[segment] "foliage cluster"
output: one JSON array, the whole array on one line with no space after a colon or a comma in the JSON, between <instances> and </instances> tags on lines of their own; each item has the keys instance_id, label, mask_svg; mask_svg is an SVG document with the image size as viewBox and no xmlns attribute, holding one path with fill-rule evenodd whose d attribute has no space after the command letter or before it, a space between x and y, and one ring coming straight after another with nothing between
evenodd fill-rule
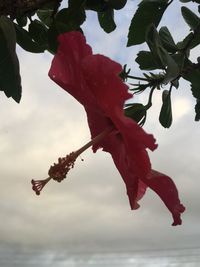
<instances>
[{"instance_id":1,"label":"foliage cluster","mask_svg":"<svg viewBox=\"0 0 200 267\"><path fill-rule=\"evenodd\" d=\"M193 96L196 100L195 111L195 120L200 121L200 58L197 58L197 62L192 62L190 58L190 51L200 44L200 15L200 0L193 0L197 7L197 12L195 13L187 7L187 2L192 2L189 0L181 0L182 4L181 13L183 18L189 27L188 35L177 43L175 41L167 26L162 27L158 29L159 24L165 11L169 8L173 1L165 0L142 0L139 4L130 24L127 40L127 46L132 46L144 43L148 45L149 51L139 51L135 60L138 64L143 73L141 77L136 77L131 75L125 63L123 71L120 75L123 80L130 83L133 93L141 93L149 89L149 102L145 105L141 103L127 104L125 107L125 114L135 120L141 125L145 123L148 109L152 106L152 97L155 90L160 90L162 93L162 106L160 111L159 120L162 126L166 128L170 127L172 123L172 108L171 97L173 88L179 89L179 80L182 78L190 82L191 91ZM20 102L22 89L18 58L16 52L16 43L25 50L32 53L42 53L46 50L55 55L58 46L57 37L60 33L71 31L82 31L81 26L87 18L86 10L96 12L100 26L108 34L117 28L114 15L126 6L128 0L68 0L68 7L63 7L64 3L55 0L49 2L37 9L30 12L21 12L20 15L0 16L0 90L4 91L7 97L12 97L16 102ZM133 84L129 80L134 78L137 82Z\"/></svg>"}]
</instances>

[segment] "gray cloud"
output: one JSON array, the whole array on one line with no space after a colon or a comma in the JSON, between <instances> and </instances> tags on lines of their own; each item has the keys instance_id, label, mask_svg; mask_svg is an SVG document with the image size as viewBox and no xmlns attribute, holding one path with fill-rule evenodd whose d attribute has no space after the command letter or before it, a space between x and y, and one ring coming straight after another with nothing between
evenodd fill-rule
<instances>
[{"instance_id":1,"label":"gray cloud","mask_svg":"<svg viewBox=\"0 0 200 267\"><path fill-rule=\"evenodd\" d=\"M42 56L25 54L20 51L21 65L23 81L23 99L19 106L12 101L1 95L0 140L1 144L0 151L1 162L0 177L0 193L1 197L0 208L1 217L0 224L0 243L11 246L51 247L58 248L64 246L73 250L120 250L168 247L199 246L200 233L199 228L200 215L198 201L200 184L198 171L199 155L198 148L199 124L193 122L194 113L191 101L184 102L189 93L186 94L185 83L181 97L183 103L173 107L176 114L173 127L169 130L163 129L158 123L158 115L160 104L160 95L155 96L154 100L156 105L149 114L146 130L154 134L159 144L159 148L155 152L150 154L154 168L160 170L174 178L178 186L182 202L187 206L187 210L183 216L183 226L174 228L170 226L172 221L171 216L166 208L155 194L149 190L141 202L141 208L137 211L131 211L129 206L124 184L109 155L100 151L95 154L88 150L83 156L84 162L78 159L75 167L70 173L68 178L60 184L51 182L46 186L40 197L35 196L31 188L30 182L32 178L39 179L45 178L49 167L59 156L63 156L87 142L90 137L85 114L82 107L74 99L48 79L47 74L51 61L51 57L47 55ZM124 25L119 17L120 26L118 31L107 37L109 41L101 43L105 35L102 31L93 37L96 32L88 30L88 40L93 42L95 52L99 51L118 59L121 50L117 44L126 42L122 38ZM129 23L131 14L125 16L125 23ZM122 61L129 57L125 55L119 58ZM178 99L178 94L174 93L174 100ZM187 107L181 116L181 109ZM128 62L133 64L133 56Z\"/></svg>"}]
</instances>

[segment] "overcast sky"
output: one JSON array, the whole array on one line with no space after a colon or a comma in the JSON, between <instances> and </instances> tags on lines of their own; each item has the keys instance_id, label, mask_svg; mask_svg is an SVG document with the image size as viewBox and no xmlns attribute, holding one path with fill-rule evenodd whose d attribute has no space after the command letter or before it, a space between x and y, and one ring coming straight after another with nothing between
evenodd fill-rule
<instances>
[{"instance_id":1,"label":"overcast sky","mask_svg":"<svg viewBox=\"0 0 200 267\"><path fill-rule=\"evenodd\" d=\"M178 91L173 93L173 111L174 117L173 126L167 130L158 123L161 95L159 91L154 98L154 108L150 111L145 128L147 132L153 133L159 145L158 149L150 155L153 167L167 174L173 178L179 190L181 200L187 209L183 216L183 226L171 227L172 220L171 215L157 196L149 190L141 202L141 208L136 211L131 211L129 206L124 184L111 159L110 155L100 151L94 154L89 150L83 154L84 162L77 160L75 168L70 172L68 178L60 184L51 181L38 198L31 189L30 179L46 178L49 167L57 158L77 149L89 140L90 136L84 111L81 105L69 95L50 80L47 74L51 64L52 56L48 54L42 55L30 54L18 49L20 59L23 88L23 95L20 105L16 104L12 99L7 99L1 91L0 97L1 112L0 123L0 160L1 164L0 173L0 217L0 246L24 246L49 248L54 247L59 248L63 246L74 251L81 250L117 250L124 251L134 249L196 247L200 246L200 232L199 228L200 220L199 195L200 182L199 173L199 141L200 127L199 122L194 122L194 101L191 96L188 84L183 83ZM88 43L92 45L94 53L99 53L109 56L113 59L132 68L132 74L141 74L133 60L141 47L125 48L127 29L136 6L136 2L130 1L125 9L117 12L116 20L118 27L114 33L108 35L99 28L95 14L89 13L84 28ZM179 14L180 10L173 4L163 20L163 24L169 25L170 30L176 34L176 39L182 36L188 29ZM142 95L139 100L146 100Z\"/></svg>"}]
</instances>

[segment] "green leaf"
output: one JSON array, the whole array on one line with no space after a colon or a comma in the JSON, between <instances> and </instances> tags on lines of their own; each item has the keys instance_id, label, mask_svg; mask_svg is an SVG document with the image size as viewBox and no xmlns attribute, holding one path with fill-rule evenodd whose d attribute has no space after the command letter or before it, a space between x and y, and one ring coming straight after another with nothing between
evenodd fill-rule
<instances>
[{"instance_id":1,"label":"green leaf","mask_svg":"<svg viewBox=\"0 0 200 267\"><path fill-rule=\"evenodd\" d=\"M58 43L57 39L59 34L64 32L68 30L67 26L65 29L65 24L57 22L54 22L50 27L48 31L48 37L49 51L53 54L55 54L57 50L58 44Z\"/></svg>"},{"instance_id":2,"label":"green leaf","mask_svg":"<svg viewBox=\"0 0 200 267\"><path fill-rule=\"evenodd\" d=\"M85 9L88 10L86 9L92 10L98 12L99 12L103 11L107 9L107 3L103 0L86 0L85 3Z\"/></svg>"},{"instance_id":3,"label":"green leaf","mask_svg":"<svg viewBox=\"0 0 200 267\"><path fill-rule=\"evenodd\" d=\"M98 12L98 17L99 23L102 29L107 33L109 33L115 30L116 26L115 22L114 21L114 13L113 9L107 9L107 10L102 12Z\"/></svg>"},{"instance_id":4,"label":"green leaf","mask_svg":"<svg viewBox=\"0 0 200 267\"><path fill-rule=\"evenodd\" d=\"M77 10L76 6L74 1L72 6L72 4L70 4L69 8L65 8L58 12L56 16L54 21L50 27L48 31L48 37L49 51L54 54L56 53L58 45L58 43L57 39L59 34L66 32L80 30L80 25L84 22L86 17L85 12L82 6L80 4Z\"/></svg>"},{"instance_id":5,"label":"green leaf","mask_svg":"<svg viewBox=\"0 0 200 267\"><path fill-rule=\"evenodd\" d=\"M38 17L41 21L42 22L47 26L50 27L51 23L52 25L53 20L52 15L54 10L52 9L40 9L37 11L37 15Z\"/></svg>"},{"instance_id":6,"label":"green leaf","mask_svg":"<svg viewBox=\"0 0 200 267\"><path fill-rule=\"evenodd\" d=\"M127 0L107 0L108 5L112 8L116 10L122 9L126 4L127 2Z\"/></svg>"},{"instance_id":7,"label":"green leaf","mask_svg":"<svg viewBox=\"0 0 200 267\"><path fill-rule=\"evenodd\" d=\"M162 44L160 38L156 29L154 25L152 24L147 28L146 35L146 41L149 47L155 62L159 65L162 66L163 70L165 67L165 63L161 57L159 51L161 46L163 49Z\"/></svg>"},{"instance_id":8,"label":"green leaf","mask_svg":"<svg viewBox=\"0 0 200 267\"><path fill-rule=\"evenodd\" d=\"M4 91L7 97L12 97L15 101L19 103L21 98L21 79L19 71L19 62L16 53L16 36L14 26L11 20L4 16L1 16L0 19L0 90Z\"/></svg>"},{"instance_id":9,"label":"green leaf","mask_svg":"<svg viewBox=\"0 0 200 267\"><path fill-rule=\"evenodd\" d=\"M193 38L192 39L191 43L189 45L188 49L192 49L199 45L200 43L200 34L195 34Z\"/></svg>"},{"instance_id":10,"label":"green leaf","mask_svg":"<svg viewBox=\"0 0 200 267\"><path fill-rule=\"evenodd\" d=\"M152 53L148 51L140 51L137 55L137 57L135 61L138 63L141 70L148 70L163 69L163 67L161 63L160 65L155 61Z\"/></svg>"},{"instance_id":11,"label":"green leaf","mask_svg":"<svg viewBox=\"0 0 200 267\"><path fill-rule=\"evenodd\" d=\"M194 44L191 44L195 41L194 38L194 33L192 32L190 32L184 39L176 44L178 49L178 51L182 52L183 51L186 56L189 57L190 53L190 49L192 49L192 45ZM194 45L195 47L195 44Z\"/></svg>"},{"instance_id":12,"label":"green leaf","mask_svg":"<svg viewBox=\"0 0 200 267\"><path fill-rule=\"evenodd\" d=\"M135 104L130 104L129 107L125 108L124 110L125 116L126 116L132 119L141 125L142 122L142 126L145 122L146 118L146 108L143 104L137 103L133 103Z\"/></svg>"},{"instance_id":13,"label":"green leaf","mask_svg":"<svg viewBox=\"0 0 200 267\"><path fill-rule=\"evenodd\" d=\"M200 99L200 70L196 69L198 70L193 70L186 74L182 75L182 77L188 81L190 81L191 85L191 87L192 93L194 97Z\"/></svg>"},{"instance_id":14,"label":"green leaf","mask_svg":"<svg viewBox=\"0 0 200 267\"><path fill-rule=\"evenodd\" d=\"M195 34L192 32L190 32L183 40L177 43L177 46L178 50L185 50L185 52L187 55L188 58L190 54L190 50L194 48L200 44L200 34Z\"/></svg>"},{"instance_id":15,"label":"green leaf","mask_svg":"<svg viewBox=\"0 0 200 267\"><path fill-rule=\"evenodd\" d=\"M199 121L200 119L200 70L196 69L197 70L193 70L188 73L183 75L182 77L191 83L191 90L193 95L196 99L195 112L196 113L195 117L195 121Z\"/></svg>"},{"instance_id":16,"label":"green leaf","mask_svg":"<svg viewBox=\"0 0 200 267\"><path fill-rule=\"evenodd\" d=\"M161 19L163 14L168 6L168 1L166 0L143 0L138 6L138 8L132 19L129 29L127 46L130 46L140 44L144 42L145 41L145 37L146 31L149 25L153 23L156 27L157 27Z\"/></svg>"},{"instance_id":17,"label":"green leaf","mask_svg":"<svg viewBox=\"0 0 200 267\"><path fill-rule=\"evenodd\" d=\"M56 22L59 22L66 25L66 30L67 28L69 32L70 31L75 30L80 27L80 25L84 22L86 17L84 9L80 6L78 9L73 7L65 8L58 12L58 13L56 16Z\"/></svg>"},{"instance_id":18,"label":"green leaf","mask_svg":"<svg viewBox=\"0 0 200 267\"><path fill-rule=\"evenodd\" d=\"M154 60L159 63L158 64L163 66L165 69L166 74L163 82L166 83L170 82L171 81L177 77L179 73L179 68L178 66L172 57L165 49L163 46L158 33L154 25L150 25L147 30L146 39L146 41L152 53Z\"/></svg>"},{"instance_id":19,"label":"green leaf","mask_svg":"<svg viewBox=\"0 0 200 267\"><path fill-rule=\"evenodd\" d=\"M80 9L81 8L82 9L84 7L86 0L69 0L68 3L69 8L76 10L74 9ZM91 1L96 2L94 0ZM99 3L99 0L98 1Z\"/></svg>"},{"instance_id":20,"label":"green leaf","mask_svg":"<svg viewBox=\"0 0 200 267\"><path fill-rule=\"evenodd\" d=\"M182 15L185 21L189 26L192 30L195 30L199 24L200 22L200 20L198 16L189 9L188 8L183 6L181 9Z\"/></svg>"},{"instance_id":21,"label":"green leaf","mask_svg":"<svg viewBox=\"0 0 200 267\"><path fill-rule=\"evenodd\" d=\"M55 5L55 1L50 1L52 2L49 2L44 5L39 9L37 11L37 15L38 17L41 21L43 23L47 26L50 27L50 26L53 22L53 16L52 16L54 12Z\"/></svg>"},{"instance_id":22,"label":"green leaf","mask_svg":"<svg viewBox=\"0 0 200 267\"><path fill-rule=\"evenodd\" d=\"M197 99L197 101L195 107L196 116L195 117L195 121L199 121L200 119L200 99Z\"/></svg>"},{"instance_id":23,"label":"green leaf","mask_svg":"<svg viewBox=\"0 0 200 267\"><path fill-rule=\"evenodd\" d=\"M45 51L46 47L42 46L39 44L33 41L29 33L25 29L21 28L16 24L14 24L16 32L17 39L17 43L25 50L29 52L36 53L43 53Z\"/></svg>"},{"instance_id":24,"label":"green leaf","mask_svg":"<svg viewBox=\"0 0 200 267\"><path fill-rule=\"evenodd\" d=\"M164 48L169 52L174 53L177 51L177 48L172 36L167 27L161 27L159 31L159 35Z\"/></svg>"},{"instance_id":25,"label":"green leaf","mask_svg":"<svg viewBox=\"0 0 200 267\"><path fill-rule=\"evenodd\" d=\"M189 41L190 43L192 38L193 40L193 35L194 35L192 32L190 33L181 41L176 44L179 50L185 50L185 49L188 44Z\"/></svg>"},{"instance_id":26,"label":"green leaf","mask_svg":"<svg viewBox=\"0 0 200 267\"><path fill-rule=\"evenodd\" d=\"M185 62L185 57L184 53L178 52L180 53L178 53L171 55L171 56L178 66L180 71L183 69Z\"/></svg>"},{"instance_id":27,"label":"green leaf","mask_svg":"<svg viewBox=\"0 0 200 267\"><path fill-rule=\"evenodd\" d=\"M19 26L21 27L25 27L27 24L27 20L28 22L27 17L28 16L24 16L16 18L16 20Z\"/></svg>"},{"instance_id":28,"label":"green leaf","mask_svg":"<svg viewBox=\"0 0 200 267\"><path fill-rule=\"evenodd\" d=\"M162 96L162 101L163 101L159 117L159 120L161 124L164 128L169 128L171 126L172 122L172 115L171 98L171 91L164 90Z\"/></svg>"},{"instance_id":29,"label":"green leaf","mask_svg":"<svg viewBox=\"0 0 200 267\"><path fill-rule=\"evenodd\" d=\"M166 50L162 49L160 49L160 54L163 61L164 62L166 63L166 71L165 69L166 73L165 78L164 77L163 83L167 83L173 81L178 76L180 71L178 66L176 62L175 61L172 56L167 53Z\"/></svg>"},{"instance_id":30,"label":"green leaf","mask_svg":"<svg viewBox=\"0 0 200 267\"><path fill-rule=\"evenodd\" d=\"M29 31L30 35L35 42L42 46L46 46L47 48L48 40L47 32L48 30L45 25L38 20L35 19L35 20L30 23L29 26Z\"/></svg>"},{"instance_id":31,"label":"green leaf","mask_svg":"<svg viewBox=\"0 0 200 267\"><path fill-rule=\"evenodd\" d=\"M190 33L185 37L183 41L177 43L177 48L178 46L179 50L184 49L186 46L187 48L187 55L189 58L190 50L194 48L200 44L200 34L195 34L192 32Z\"/></svg>"},{"instance_id":32,"label":"green leaf","mask_svg":"<svg viewBox=\"0 0 200 267\"><path fill-rule=\"evenodd\" d=\"M50 53L55 54L57 52L58 44L58 39L57 41L59 34L61 34L70 31L68 25L65 24L61 22L57 21L55 21L51 26L48 31L48 41L49 49L48 49ZM76 30L82 32L81 28L79 28Z\"/></svg>"}]
</instances>

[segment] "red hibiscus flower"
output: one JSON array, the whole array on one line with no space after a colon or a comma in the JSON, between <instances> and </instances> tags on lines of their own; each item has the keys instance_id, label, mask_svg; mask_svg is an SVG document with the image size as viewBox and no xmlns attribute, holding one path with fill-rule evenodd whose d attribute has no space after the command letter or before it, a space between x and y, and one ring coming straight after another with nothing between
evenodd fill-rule
<instances>
[{"instance_id":1,"label":"red hibiscus flower","mask_svg":"<svg viewBox=\"0 0 200 267\"><path fill-rule=\"evenodd\" d=\"M184 211L184 207L180 202L176 187L171 178L152 170L149 158L146 149L154 150L157 146L152 135L147 134L138 124L129 118L125 117L123 108L124 102L132 97L128 92L128 86L123 83L119 75L122 70L121 65L102 55L93 55L91 47L87 45L84 36L78 32L72 32L59 35L59 46L58 51L53 60L49 74L50 78L80 102L84 107L86 112L92 140L82 148L64 157L59 159L58 163L51 166L49 173L49 177L45 180L38 181L32 180L33 188L38 195L43 187L51 178L60 182L74 165L76 158L91 145L95 153L97 149L101 148L105 151L110 153L116 166L124 181L127 189L131 209L137 209L139 206L138 202L144 194L148 186L158 194L172 214L174 221L172 225L176 225L181 224L180 214Z\"/></svg>"}]
</instances>

